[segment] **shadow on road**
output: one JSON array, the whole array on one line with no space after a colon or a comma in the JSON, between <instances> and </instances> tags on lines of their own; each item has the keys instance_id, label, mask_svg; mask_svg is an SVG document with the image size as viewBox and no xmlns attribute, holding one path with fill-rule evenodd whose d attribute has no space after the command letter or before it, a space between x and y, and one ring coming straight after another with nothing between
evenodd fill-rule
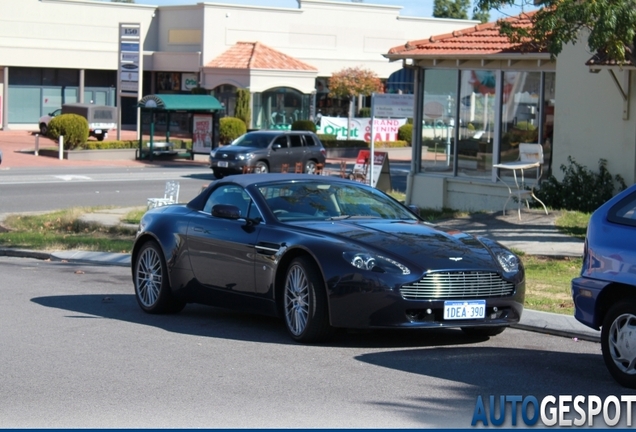
<instances>
[{"instance_id":1,"label":"shadow on road","mask_svg":"<svg viewBox=\"0 0 636 432\"><path fill-rule=\"evenodd\" d=\"M110 294L90 294L40 297L31 299L34 303L47 307L65 310L69 312L68 318L79 319L104 318L121 320L137 324L151 326L172 332L198 336L267 343L284 344L295 344L288 335L281 319L195 304L190 304L178 315L153 315L144 313L137 304L134 295ZM470 344L488 340L468 336L457 329L408 329L406 330L371 330L367 331L339 330L328 342L317 346L363 348L436 347L440 346Z\"/></svg>"}]
</instances>

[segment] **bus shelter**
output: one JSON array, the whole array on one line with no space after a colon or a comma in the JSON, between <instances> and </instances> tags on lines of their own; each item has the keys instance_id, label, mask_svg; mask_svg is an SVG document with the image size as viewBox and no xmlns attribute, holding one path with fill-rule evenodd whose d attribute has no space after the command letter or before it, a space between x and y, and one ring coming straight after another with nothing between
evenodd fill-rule
<instances>
[{"instance_id":1,"label":"bus shelter","mask_svg":"<svg viewBox=\"0 0 636 432\"><path fill-rule=\"evenodd\" d=\"M136 105L140 108L141 128L139 142L139 158L148 157L151 161L154 156L162 154L178 154L170 135L192 138L191 158L196 154L208 154L212 148L219 147L219 120L225 107L212 95L178 94L156 94L144 96ZM165 139L155 139L155 134L165 134ZM144 136L150 136L146 144L147 148L144 148Z\"/></svg>"}]
</instances>

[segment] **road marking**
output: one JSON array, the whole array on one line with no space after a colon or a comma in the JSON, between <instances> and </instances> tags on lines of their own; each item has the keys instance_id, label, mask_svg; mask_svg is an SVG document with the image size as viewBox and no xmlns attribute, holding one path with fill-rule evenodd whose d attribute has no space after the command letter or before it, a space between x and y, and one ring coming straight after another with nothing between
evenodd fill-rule
<instances>
[{"instance_id":1,"label":"road marking","mask_svg":"<svg viewBox=\"0 0 636 432\"><path fill-rule=\"evenodd\" d=\"M91 180L91 178L87 176L79 175L63 175L61 176L55 176L53 177L61 179L65 181L82 180Z\"/></svg>"}]
</instances>

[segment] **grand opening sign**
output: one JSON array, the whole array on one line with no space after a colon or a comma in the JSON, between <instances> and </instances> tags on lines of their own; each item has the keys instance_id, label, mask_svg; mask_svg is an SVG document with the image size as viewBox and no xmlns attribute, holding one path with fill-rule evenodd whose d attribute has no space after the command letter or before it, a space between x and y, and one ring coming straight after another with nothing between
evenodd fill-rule
<instances>
[{"instance_id":1,"label":"grand opening sign","mask_svg":"<svg viewBox=\"0 0 636 432\"><path fill-rule=\"evenodd\" d=\"M358 140L371 141L371 118L355 118L351 119L350 127L347 130L347 118L343 117L327 117L323 116L321 119L321 125L317 132L323 134L331 134L336 136L338 140L346 140L348 131L350 139ZM398 139L398 134L399 128L407 122L407 118L391 119L381 119L375 118L373 122L373 134L374 141L394 141Z\"/></svg>"}]
</instances>

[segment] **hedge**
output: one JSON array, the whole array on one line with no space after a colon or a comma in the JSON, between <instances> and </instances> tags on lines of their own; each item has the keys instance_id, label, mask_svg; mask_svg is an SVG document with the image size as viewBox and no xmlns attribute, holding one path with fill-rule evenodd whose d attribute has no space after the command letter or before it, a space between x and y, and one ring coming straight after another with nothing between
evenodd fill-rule
<instances>
[{"instance_id":1,"label":"hedge","mask_svg":"<svg viewBox=\"0 0 636 432\"><path fill-rule=\"evenodd\" d=\"M228 144L247 132L247 127L244 121L238 118L232 117L224 117L220 119L219 135L220 145Z\"/></svg>"},{"instance_id":2,"label":"hedge","mask_svg":"<svg viewBox=\"0 0 636 432\"><path fill-rule=\"evenodd\" d=\"M316 132L316 127L315 123L309 120L297 120L293 122L291 126L291 130L298 131L307 131Z\"/></svg>"},{"instance_id":3,"label":"hedge","mask_svg":"<svg viewBox=\"0 0 636 432\"><path fill-rule=\"evenodd\" d=\"M87 119L85 117L75 114L62 114L51 119L48 128L48 136L56 140L58 140L60 136L63 136L63 145L68 150L72 150L77 148L87 142L89 135L89 128Z\"/></svg>"}]
</instances>

